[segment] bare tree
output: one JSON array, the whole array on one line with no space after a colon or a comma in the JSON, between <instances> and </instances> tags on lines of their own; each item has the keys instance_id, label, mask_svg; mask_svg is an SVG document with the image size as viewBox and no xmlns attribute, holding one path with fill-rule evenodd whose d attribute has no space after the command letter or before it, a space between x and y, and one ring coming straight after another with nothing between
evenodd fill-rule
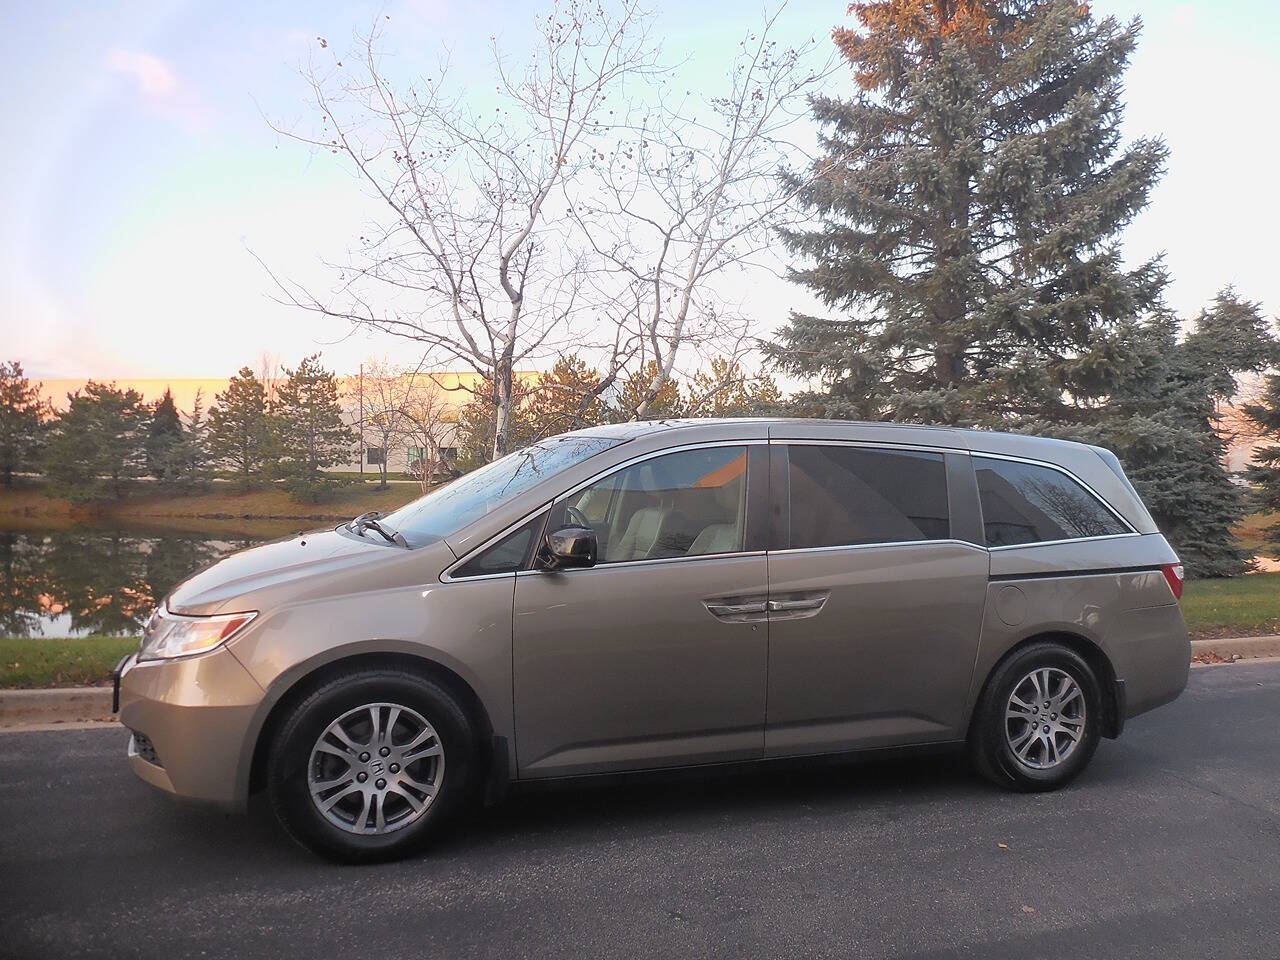
<instances>
[{"instance_id":1,"label":"bare tree","mask_svg":"<svg viewBox=\"0 0 1280 960\"><path fill-rule=\"evenodd\" d=\"M409 469L417 478L424 493L429 490L442 464L441 448L444 440L453 427L457 412L447 403L444 393L431 378L416 378L404 410L404 437L407 443L419 451L417 459L410 457Z\"/></svg>"},{"instance_id":2,"label":"bare tree","mask_svg":"<svg viewBox=\"0 0 1280 960\"><path fill-rule=\"evenodd\" d=\"M409 410L416 401L419 381L430 382L429 377L421 373L421 362L417 368L407 369L394 365L384 357L367 360L362 367L361 381L363 420L359 430L362 437L372 435L381 451L379 466L380 488L386 488L391 450L403 446L406 439L414 430Z\"/></svg>"},{"instance_id":3,"label":"bare tree","mask_svg":"<svg viewBox=\"0 0 1280 960\"><path fill-rule=\"evenodd\" d=\"M806 151L796 141L796 133L807 129L807 96L830 70L831 59L819 65L816 41L783 48L772 37L784 8L778 7L758 31L741 42L723 93L704 100L688 96L677 104L663 97L638 125L625 130L597 177L572 184L576 195L571 212L603 263L601 287L622 286L605 301L614 330L602 376L602 390L612 385L623 366L644 371L650 382L627 415L640 420L674 374L682 348L726 359L724 369L734 369L751 349L750 318L726 293L732 271L753 267L773 268L767 250L775 229L793 214L791 202L799 188L779 178L781 168L804 158Z\"/></svg>"},{"instance_id":4,"label":"bare tree","mask_svg":"<svg viewBox=\"0 0 1280 960\"><path fill-rule=\"evenodd\" d=\"M417 341L436 359L462 364L480 374L489 391L495 422L493 454L507 452L514 369L553 346L578 309L579 269L565 240L568 218L552 212L551 195L599 160L610 102L617 102L625 79L651 74L655 57L634 0L623 0L616 10L581 0L563 0L535 22L536 47L524 65L514 65L494 47L495 90L487 110L476 95L464 100L449 93L446 63L434 75L403 87L388 80L377 52L378 33L369 35L359 56L305 71L322 130L308 135L276 126L280 133L343 156L388 214L368 230L342 271L339 289L324 297L275 276L285 299L320 313Z\"/></svg>"}]
</instances>

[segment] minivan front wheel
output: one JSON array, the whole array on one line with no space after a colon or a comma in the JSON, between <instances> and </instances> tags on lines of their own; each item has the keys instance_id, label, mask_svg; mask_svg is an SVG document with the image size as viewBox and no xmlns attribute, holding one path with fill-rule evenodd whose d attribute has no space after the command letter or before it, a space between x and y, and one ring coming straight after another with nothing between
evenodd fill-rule
<instances>
[{"instance_id":1,"label":"minivan front wheel","mask_svg":"<svg viewBox=\"0 0 1280 960\"><path fill-rule=\"evenodd\" d=\"M394 668L357 669L329 679L294 706L279 729L269 752L268 786L272 807L287 832L304 846L324 856L350 863L391 859L416 851L467 796L474 768L475 737L463 709L449 692L427 677Z\"/></svg>"},{"instance_id":2,"label":"minivan front wheel","mask_svg":"<svg viewBox=\"0 0 1280 960\"><path fill-rule=\"evenodd\" d=\"M1028 791L1052 790L1064 785L1084 770L1100 739L1102 708L1098 682L1088 663L1074 651L1058 643L1043 640L1022 648L1000 665L990 679L977 708L970 733L970 753L980 773L1005 788Z\"/></svg>"}]
</instances>

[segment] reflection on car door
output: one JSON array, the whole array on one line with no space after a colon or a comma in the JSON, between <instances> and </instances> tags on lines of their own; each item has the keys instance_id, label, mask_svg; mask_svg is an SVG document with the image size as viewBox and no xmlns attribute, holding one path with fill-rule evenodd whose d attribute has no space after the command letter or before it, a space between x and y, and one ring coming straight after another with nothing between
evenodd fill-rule
<instances>
[{"instance_id":1,"label":"reflection on car door","mask_svg":"<svg viewBox=\"0 0 1280 960\"><path fill-rule=\"evenodd\" d=\"M774 441L772 448L776 550L769 552L770 644L766 756L835 751L880 745L948 739L957 736L974 664L989 564L984 548L951 538L946 461L942 453L847 444Z\"/></svg>"},{"instance_id":2,"label":"reflection on car door","mask_svg":"<svg viewBox=\"0 0 1280 960\"><path fill-rule=\"evenodd\" d=\"M767 586L763 536L753 518L764 511L767 444L732 443L673 452L643 460L570 494L553 507L549 525L586 520L598 533L600 563L589 569L524 571L517 576L513 633L513 661L517 764L521 777L539 777L761 757L762 753L768 628L764 618Z\"/></svg>"}]
</instances>

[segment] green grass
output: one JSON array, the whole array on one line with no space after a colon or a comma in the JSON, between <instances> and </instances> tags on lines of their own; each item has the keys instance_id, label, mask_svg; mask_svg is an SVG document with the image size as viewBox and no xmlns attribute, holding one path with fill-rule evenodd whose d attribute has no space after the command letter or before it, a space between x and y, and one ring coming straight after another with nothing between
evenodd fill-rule
<instances>
[{"instance_id":1,"label":"green grass","mask_svg":"<svg viewBox=\"0 0 1280 960\"><path fill-rule=\"evenodd\" d=\"M0 637L0 689L12 689L96 685L108 683L112 669L124 654L137 649L138 637L34 638Z\"/></svg>"},{"instance_id":2,"label":"green grass","mask_svg":"<svg viewBox=\"0 0 1280 960\"><path fill-rule=\"evenodd\" d=\"M1263 635L1280 633L1280 573L1260 573L1229 579L1191 581L1186 586L1182 602L1183 613L1193 637L1208 638Z\"/></svg>"}]
</instances>

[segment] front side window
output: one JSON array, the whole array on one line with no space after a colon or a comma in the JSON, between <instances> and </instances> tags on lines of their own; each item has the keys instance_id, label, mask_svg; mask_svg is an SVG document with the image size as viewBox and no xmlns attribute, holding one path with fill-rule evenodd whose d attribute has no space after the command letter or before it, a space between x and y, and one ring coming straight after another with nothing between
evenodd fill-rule
<instances>
[{"instance_id":1,"label":"front side window","mask_svg":"<svg viewBox=\"0 0 1280 960\"><path fill-rule=\"evenodd\" d=\"M557 505L550 524L583 523L594 529L598 543L598 564L698 556L743 551L747 489L747 447L729 446L683 451L656 457L628 466L573 494Z\"/></svg>"},{"instance_id":2,"label":"front side window","mask_svg":"<svg viewBox=\"0 0 1280 960\"><path fill-rule=\"evenodd\" d=\"M1128 532L1124 524L1095 496L1066 474L1052 468L1013 461L974 457L973 462L977 479L987 546L1000 546L1064 540L1121 534Z\"/></svg>"},{"instance_id":3,"label":"front side window","mask_svg":"<svg viewBox=\"0 0 1280 960\"><path fill-rule=\"evenodd\" d=\"M785 547L800 548L937 540L951 537L944 457L935 453L871 449L852 446L789 444L790 535Z\"/></svg>"},{"instance_id":4,"label":"front side window","mask_svg":"<svg viewBox=\"0 0 1280 960\"><path fill-rule=\"evenodd\" d=\"M544 511L537 517L527 522L453 571L450 578L457 579L514 572L522 568L528 558L534 537L541 527L546 515Z\"/></svg>"},{"instance_id":5,"label":"front side window","mask_svg":"<svg viewBox=\"0 0 1280 960\"><path fill-rule=\"evenodd\" d=\"M383 526L401 533L414 545L432 542L462 529L488 512L546 479L586 460L624 441L617 437L569 434L541 441L484 466L395 511L379 521Z\"/></svg>"}]
</instances>

